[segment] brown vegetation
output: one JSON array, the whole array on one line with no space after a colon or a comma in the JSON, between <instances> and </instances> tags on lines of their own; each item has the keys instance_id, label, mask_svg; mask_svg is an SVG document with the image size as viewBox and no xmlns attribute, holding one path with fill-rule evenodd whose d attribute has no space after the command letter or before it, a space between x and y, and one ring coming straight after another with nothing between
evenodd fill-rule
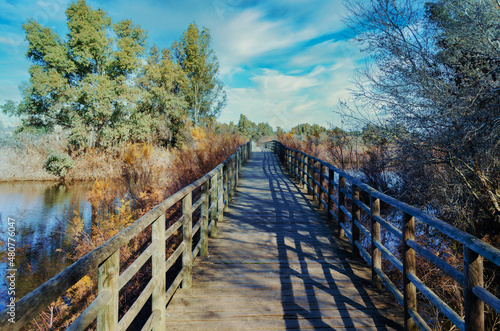
<instances>
[{"instance_id":1,"label":"brown vegetation","mask_svg":"<svg viewBox=\"0 0 500 331\"><path fill-rule=\"evenodd\" d=\"M69 224L65 247L60 250L60 260L75 261L100 245L144 214L164 199L204 175L234 152L245 141L241 136L230 134L215 134L211 129L196 127L192 129L192 141L184 143L183 148L168 150L146 144L133 144L126 147L118 155L110 156L120 168L112 168L112 173L119 173L121 179L97 179L87 197L92 207L92 226L90 231L84 227L84 220L77 214ZM74 286L59 300L51 305L26 327L27 329L48 330L64 329L71 323L96 295L97 277L96 272L84 278ZM140 280L149 277L152 264L148 261L120 294L121 315L130 305L142 290L143 282ZM125 269L144 249L150 242L149 232L147 228L126 246L121 248L121 271ZM47 271L42 278L28 270L27 278L34 279L32 283L24 288L25 295L64 268L64 263L52 263L46 265L59 266ZM167 257L172 253L178 243L174 237L167 250ZM91 153L95 160L103 157L99 152ZM32 251L28 246L19 252L19 258L23 252ZM173 221L175 215L167 215L167 223ZM95 174L90 166L86 175ZM171 213L175 214L177 210L173 207Z\"/></svg>"}]
</instances>

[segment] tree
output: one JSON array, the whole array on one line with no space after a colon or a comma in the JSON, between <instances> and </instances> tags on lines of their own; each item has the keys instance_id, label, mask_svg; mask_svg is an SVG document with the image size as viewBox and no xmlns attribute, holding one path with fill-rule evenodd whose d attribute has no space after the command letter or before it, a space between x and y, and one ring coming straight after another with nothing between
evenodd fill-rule
<instances>
[{"instance_id":1,"label":"tree","mask_svg":"<svg viewBox=\"0 0 500 331\"><path fill-rule=\"evenodd\" d=\"M137 80L142 96L137 106L139 111L134 114L134 123L137 123L137 133L143 133L138 137L143 141L151 140L154 138L165 143L169 143L175 145L182 140L181 134L184 128L187 117L187 104L179 91L181 85L185 83L186 77L177 63L172 60L170 50L166 49L162 50L161 54L155 45L151 50L150 55L143 69L142 73ZM139 128L142 128L142 132L139 132Z\"/></svg>"},{"instance_id":2,"label":"tree","mask_svg":"<svg viewBox=\"0 0 500 331\"><path fill-rule=\"evenodd\" d=\"M85 0L80 0L71 4L66 11L68 31L68 40L63 40L48 27L44 27L34 20L28 20L23 26L28 44L27 58L33 63L29 69L30 77L29 83L21 86L22 100L18 106L8 102L3 108L5 112L24 116L24 126L52 128L58 125L71 130L70 142L76 147L110 146L119 141L129 139L130 131L127 122L134 112L136 89L130 82L138 70L141 55L145 51L146 32L127 19L115 25L103 10L94 10L87 5Z\"/></svg>"},{"instance_id":3,"label":"tree","mask_svg":"<svg viewBox=\"0 0 500 331\"><path fill-rule=\"evenodd\" d=\"M341 104L349 116L386 127L398 128L406 134L397 136L393 155L402 177L408 179L404 197L412 202L437 209L441 217L478 236L493 231L497 234L500 229L500 107L497 102L500 91L498 80L500 44L500 15L498 2L493 0L439 0L429 4L407 0L380 0L367 2L354 0L347 0L346 5L350 13L347 22L360 42L371 55L373 67L363 72L362 79L357 81L356 105ZM370 109L374 115L371 119L360 115L360 109ZM414 195L407 195L412 192L419 192Z\"/></svg>"},{"instance_id":4,"label":"tree","mask_svg":"<svg viewBox=\"0 0 500 331\"><path fill-rule=\"evenodd\" d=\"M259 137L272 136L274 133L272 128L267 122L265 123L259 123L257 126L257 130Z\"/></svg>"},{"instance_id":5,"label":"tree","mask_svg":"<svg viewBox=\"0 0 500 331\"><path fill-rule=\"evenodd\" d=\"M370 147L376 146L383 147L388 145L394 143L397 138L403 138L406 133L405 128L397 127L390 127L371 124L373 123L367 123L362 129L360 134L363 140L364 144Z\"/></svg>"},{"instance_id":6,"label":"tree","mask_svg":"<svg viewBox=\"0 0 500 331\"><path fill-rule=\"evenodd\" d=\"M240 113L240 118L238 124L238 130L240 134L249 138L254 139L255 139L256 130L257 128L256 124L248 119L245 115L241 114Z\"/></svg>"},{"instance_id":7,"label":"tree","mask_svg":"<svg viewBox=\"0 0 500 331\"><path fill-rule=\"evenodd\" d=\"M297 135L302 136L318 136L327 131L326 128L323 127L317 124L302 123L297 125L291 129L291 133L292 132Z\"/></svg>"},{"instance_id":8,"label":"tree","mask_svg":"<svg viewBox=\"0 0 500 331\"><path fill-rule=\"evenodd\" d=\"M172 47L174 56L180 66L188 78L180 87L185 97L191 117L195 125L199 125L204 121L216 118L225 106L226 102L226 94L224 90L223 83L218 79L219 69L219 65L218 60L211 46L211 37L208 29L204 28L200 31L195 23L191 23L188 28L184 33L180 41L174 43Z\"/></svg>"}]
</instances>

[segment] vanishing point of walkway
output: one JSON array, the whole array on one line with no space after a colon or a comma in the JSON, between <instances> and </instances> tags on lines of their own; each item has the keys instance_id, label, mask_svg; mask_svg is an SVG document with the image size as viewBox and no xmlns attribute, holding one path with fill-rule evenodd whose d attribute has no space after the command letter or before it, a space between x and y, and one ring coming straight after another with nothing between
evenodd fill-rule
<instances>
[{"instance_id":1,"label":"vanishing point of walkway","mask_svg":"<svg viewBox=\"0 0 500 331\"><path fill-rule=\"evenodd\" d=\"M243 169L235 196L218 228L218 237L210 238L208 258L198 258L193 269L193 289L179 289L167 308L167 325L170 330L217 330L328 329L373 330L401 330L403 324L402 311L388 294L370 288L370 271L362 261L350 258L351 254L347 240L340 240L334 237L336 229L327 223L326 217L317 212L302 190L284 174L275 155L263 150L255 151Z\"/></svg>"}]
</instances>

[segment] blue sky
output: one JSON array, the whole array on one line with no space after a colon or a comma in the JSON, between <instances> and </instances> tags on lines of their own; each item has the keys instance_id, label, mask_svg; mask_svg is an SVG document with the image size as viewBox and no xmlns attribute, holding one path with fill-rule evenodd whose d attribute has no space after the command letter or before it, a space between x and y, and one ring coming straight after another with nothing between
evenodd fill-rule
<instances>
[{"instance_id":1,"label":"blue sky","mask_svg":"<svg viewBox=\"0 0 500 331\"><path fill-rule=\"evenodd\" d=\"M221 78L225 85L228 98L228 103L218 120L222 122L238 121L241 112L254 122L267 122L273 126L288 129L300 123L316 123L327 127L331 124L340 126L340 119L332 112L340 99L347 98L356 67L363 63L364 54L346 37L346 28L341 20L344 10L341 0L278 0L270 1L248 0L144 0L140 1L124 0L112 0L102 1L86 0L91 7L104 9L115 22L124 19L130 19L148 32L148 46L156 45L160 48L170 47L173 41L177 40L191 22L209 28L213 39L213 46L220 63ZM20 101L18 85L29 79L28 70L30 63L25 57L27 46L21 26L28 18L33 18L43 25L49 26L61 36L66 35L65 11L71 0L28 0L24 1L0 0L0 105L8 99Z\"/></svg>"}]
</instances>

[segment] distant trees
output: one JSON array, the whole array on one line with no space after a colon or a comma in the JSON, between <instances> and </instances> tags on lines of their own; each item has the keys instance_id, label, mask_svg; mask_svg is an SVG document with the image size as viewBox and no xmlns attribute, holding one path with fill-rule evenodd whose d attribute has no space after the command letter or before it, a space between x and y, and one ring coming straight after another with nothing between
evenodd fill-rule
<instances>
[{"instance_id":1,"label":"distant trees","mask_svg":"<svg viewBox=\"0 0 500 331\"><path fill-rule=\"evenodd\" d=\"M1 107L6 114L22 116L23 124L22 130L38 130L49 131L59 126L70 131L69 140L72 149L91 147L107 148L129 141L157 142L174 145L182 136L183 128L189 116L196 124L214 119L225 105L225 93L218 77L218 61L210 45L211 37L206 27L200 32L195 23L190 24L179 42L174 43L171 50L154 47L146 55L146 32L127 19L116 23L101 9L95 10L88 6L85 0L79 0L69 5L66 11L68 32L67 38L61 38L48 27L44 27L34 20L28 20L23 26L28 44L27 58L32 62L29 82L21 86L22 101L18 104L9 101Z\"/></svg>"},{"instance_id":2,"label":"distant trees","mask_svg":"<svg viewBox=\"0 0 500 331\"><path fill-rule=\"evenodd\" d=\"M500 109L498 101L500 97L500 82L497 77L500 69L500 29L500 4L495 0L438 0L428 3L406 0L388 0L368 1L349 0L344 1L350 13L347 22L355 33L358 41L372 57L374 67L366 70L357 82L356 101L354 105L343 104L344 113L360 119L365 109L370 109L377 119L368 121L384 129L378 133L394 137L394 149L391 155L403 178L407 179L406 198L426 206L430 204L444 217L463 229L480 236L487 233L497 235L500 230ZM394 132L395 127L406 134Z\"/></svg>"},{"instance_id":3,"label":"distant trees","mask_svg":"<svg viewBox=\"0 0 500 331\"><path fill-rule=\"evenodd\" d=\"M261 137L270 136L274 135L274 132L271 126L266 122L262 122L257 125L257 131Z\"/></svg>"},{"instance_id":4,"label":"distant trees","mask_svg":"<svg viewBox=\"0 0 500 331\"><path fill-rule=\"evenodd\" d=\"M315 136L319 137L320 134L325 133L326 133L327 129L317 124L302 123L297 125L291 129L291 132L298 135L303 136Z\"/></svg>"},{"instance_id":5,"label":"distant trees","mask_svg":"<svg viewBox=\"0 0 500 331\"><path fill-rule=\"evenodd\" d=\"M238 128L238 132L242 135L247 137L253 140L257 140L265 136L270 136L274 134L272 127L267 123L261 123L257 124L251 121L244 115L240 113L240 118L237 126Z\"/></svg>"},{"instance_id":6,"label":"distant trees","mask_svg":"<svg viewBox=\"0 0 500 331\"><path fill-rule=\"evenodd\" d=\"M398 139L400 139L405 136L407 132L404 127L391 127L368 123L362 129L361 134L364 144L368 147L378 146L379 147L386 146L393 143Z\"/></svg>"}]
</instances>

